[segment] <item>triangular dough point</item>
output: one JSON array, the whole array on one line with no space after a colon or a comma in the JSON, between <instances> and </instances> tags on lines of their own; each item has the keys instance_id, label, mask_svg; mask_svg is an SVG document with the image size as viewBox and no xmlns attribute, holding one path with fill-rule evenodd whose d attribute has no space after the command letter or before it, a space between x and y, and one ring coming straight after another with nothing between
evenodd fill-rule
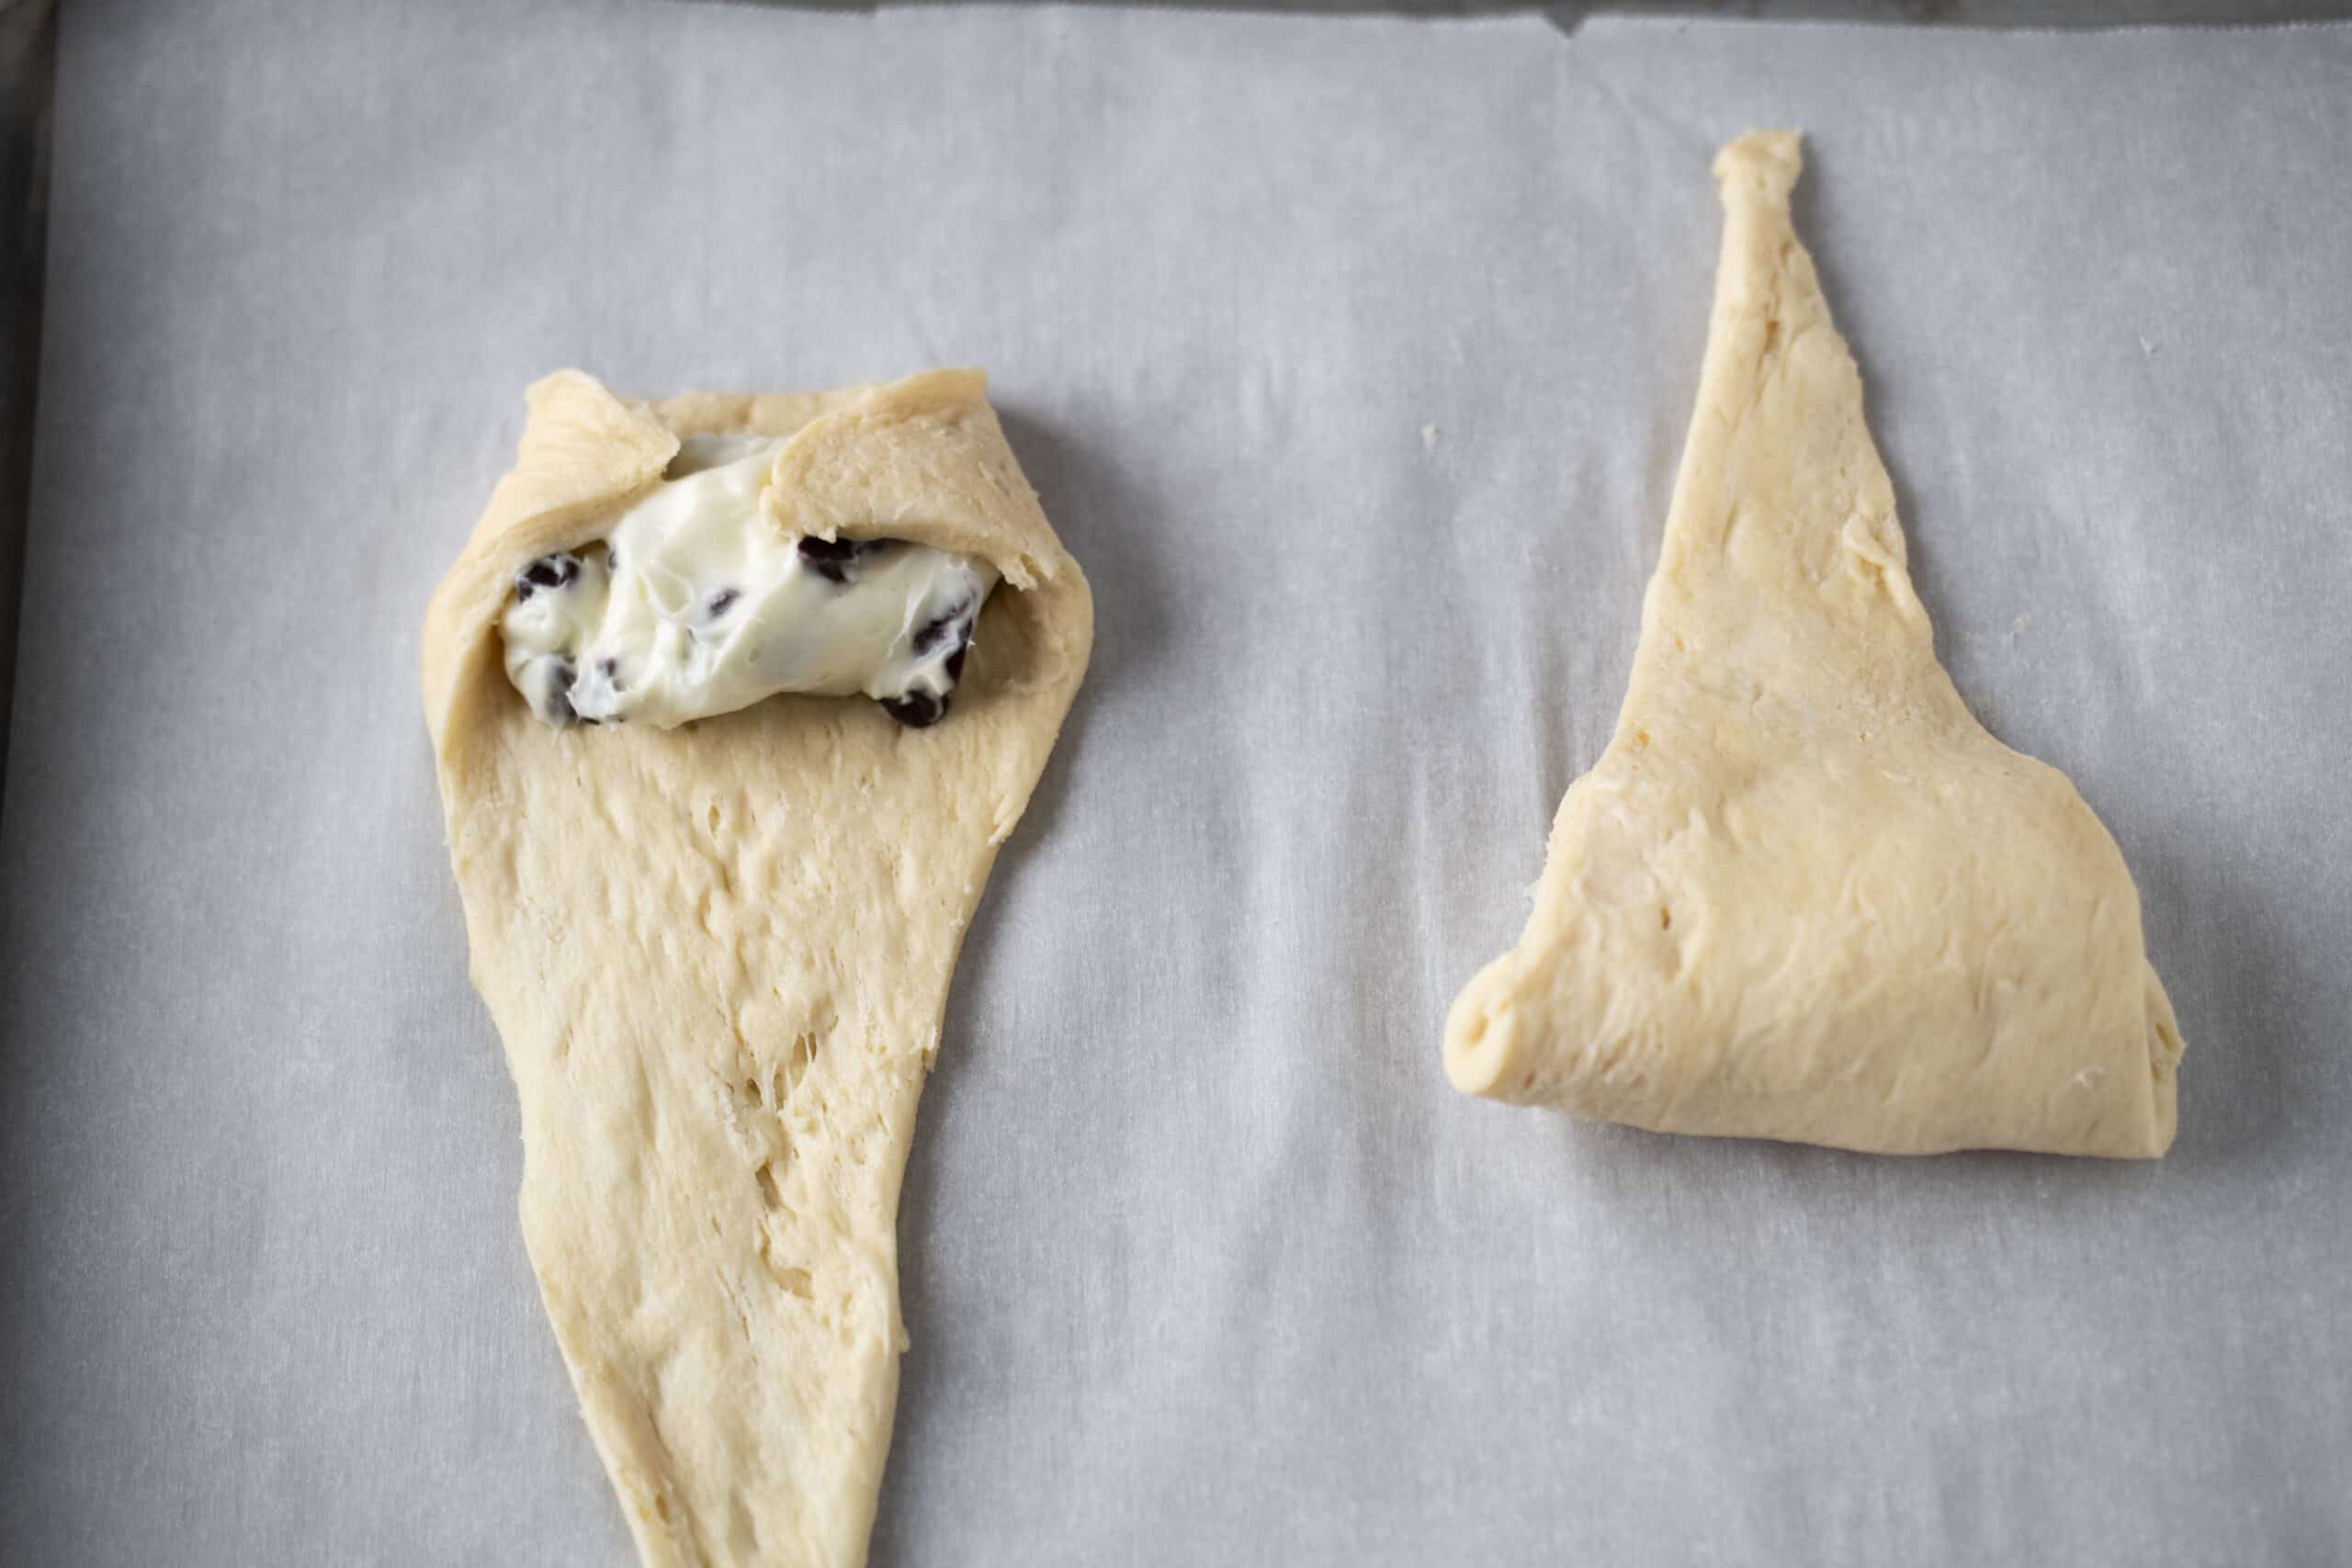
<instances>
[{"instance_id":1,"label":"triangular dough point","mask_svg":"<svg viewBox=\"0 0 2352 1568\"><path fill-rule=\"evenodd\" d=\"M2005 748L1973 721L1933 653L1929 624L1910 583L1889 480L1864 423L1860 380L1792 225L1788 200L1802 162L1793 133L1755 133L1730 144L1715 162L1726 223L1702 384L1621 716L1607 751L1563 798L1530 919L1519 944L1470 982L1449 1017L1443 1060L1463 1091L1664 1132L1766 1137L1898 1154L1992 1146L2114 1156L2159 1156L2174 1137L2177 1028L2144 950L2137 893L2115 844L2062 773Z\"/></svg>"},{"instance_id":2,"label":"triangular dough point","mask_svg":"<svg viewBox=\"0 0 2352 1568\"><path fill-rule=\"evenodd\" d=\"M566 371L534 386L519 457L432 604L424 641L424 694L477 982L504 1042L521 1101L526 1153L521 1216L543 1296L588 1421L648 1566L862 1562L890 1434L900 1349L895 1225L901 1173L957 950L998 848L1021 816L1082 675L1091 641L1091 598L1020 472L974 373L942 372L823 396L692 396L656 405L625 402L582 374ZM898 537L989 558L1004 580L983 613L952 715L933 728L907 730L861 699L785 697L669 732L631 725L556 729L535 718L502 672L497 621L516 572L537 557L597 539L622 506L660 478L684 434L746 431L792 438L776 457L773 501L793 533Z\"/></svg>"}]
</instances>

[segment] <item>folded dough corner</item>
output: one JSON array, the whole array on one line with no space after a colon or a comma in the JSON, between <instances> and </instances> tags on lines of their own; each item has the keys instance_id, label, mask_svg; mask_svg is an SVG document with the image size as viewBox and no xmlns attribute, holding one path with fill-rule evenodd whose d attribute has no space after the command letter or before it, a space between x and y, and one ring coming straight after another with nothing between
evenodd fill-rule
<instances>
[{"instance_id":1,"label":"folded dough corner","mask_svg":"<svg viewBox=\"0 0 2352 1568\"><path fill-rule=\"evenodd\" d=\"M2116 845L2063 773L2002 746L1975 722L1934 656L1928 619L1913 590L1888 478L1864 422L1860 381L1789 214L1802 157L1793 133L1754 133L1733 142L1715 162L1726 221L1702 378L1622 711L1605 754L1563 797L1530 918L1519 943L1471 980L1449 1015L1442 1057L1463 1092L1671 1133L1764 1137L1895 1154L1992 1147L2121 1157L2161 1156L2174 1138L2179 1037L2168 1000L2145 955L2138 895Z\"/></svg>"},{"instance_id":2,"label":"folded dough corner","mask_svg":"<svg viewBox=\"0 0 2352 1568\"><path fill-rule=\"evenodd\" d=\"M594 1437L646 1565L862 1562L890 1436L903 1332L897 1296L896 1218L901 1174L958 947L1000 844L1021 817L1086 668L1092 601L1005 443L978 374L941 371L838 393L622 400L587 375L563 371L534 385L517 460L431 603L422 682L476 982L503 1041L523 1111L522 1223L545 1303ZM502 670L498 621L518 573L543 556L582 547L663 477L683 434L753 434L782 438L764 502L778 527L827 539L889 536L986 558L1004 582L980 613L954 711L931 729L908 729L865 700L788 694L670 730L637 725L556 728L536 718Z\"/></svg>"}]
</instances>

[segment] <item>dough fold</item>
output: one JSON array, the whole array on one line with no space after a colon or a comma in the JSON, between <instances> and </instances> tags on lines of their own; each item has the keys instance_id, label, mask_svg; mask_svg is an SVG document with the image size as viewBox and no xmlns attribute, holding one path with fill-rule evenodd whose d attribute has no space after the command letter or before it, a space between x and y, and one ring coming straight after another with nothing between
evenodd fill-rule
<instances>
[{"instance_id":1,"label":"dough fold","mask_svg":"<svg viewBox=\"0 0 2352 1568\"><path fill-rule=\"evenodd\" d=\"M423 646L424 699L477 984L503 1041L521 1104L525 1153L521 1219L546 1305L594 1439L649 1568L862 1562L889 1441L900 1350L895 1226L901 1174L958 947L997 850L1024 809L1088 661L1092 601L1006 446L978 373L940 372L822 395L691 395L655 404L624 400L577 371L534 385L518 458L431 603ZM865 700L787 695L668 732L630 725L556 729L534 718L502 671L497 622L515 572L541 555L589 543L663 472L683 434L789 435L775 462L772 516L790 533L896 537L988 558L1004 578L984 610L951 716L932 729L907 729Z\"/></svg>"},{"instance_id":2,"label":"dough fold","mask_svg":"<svg viewBox=\"0 0 2352 1568\"><path fill-rule=\"evenodd\" d=\"M2173 1139L2179 1032L2145 953L2137 893L2117 847L2063 773L2000 745L1973 720L1934 655L1929 623L1910 582L1889 479L1864 422L1860 380L1791 221L1789 197L1802 164L1793 133L1753 133L1725 147L1714 164L1726 221L1702 384L1619 723L1602 758L1563 798L1531 916L1519 944L1472 979L1449 1015L1443 1063L1461 1091L1666 1132L1775 1138L1894 1154L1992 1147L2112 1156L2160 1156Z\"/></svg>"}]
</instances>

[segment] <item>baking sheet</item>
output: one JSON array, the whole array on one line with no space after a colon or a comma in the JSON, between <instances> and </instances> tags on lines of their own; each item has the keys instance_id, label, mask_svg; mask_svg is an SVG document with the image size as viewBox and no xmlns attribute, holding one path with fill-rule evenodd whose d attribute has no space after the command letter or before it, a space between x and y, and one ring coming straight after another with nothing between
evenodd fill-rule
<instances>
[{"instance_id":1,"label":"baking sheet","mask_svg":"<svg viewBox=\"0 0 2352 1568\"><path fill-rule=\"evenodd\" d=\"M0 1560L34 1564L624 1563L629 1551L542 1318L514 1221L518 1123L492 1030L469 989L413 674L423 603L513 449L526 380L574 362L630 390L827 385L944 363L989 366L1012 442L1099 596L1094 672L967 943L905 1195L907 1361L876 1562L2310 1562L2352 1543L2352 1180L2346 705L2352 30L2052 37L1645 22L1452 24L1064 10L795 14L710 5L349 7L83 3L63 17L51 271L20 673L0 846L0 1179L7 1394L0 1420ZM1718 223L1706 160L1729 134L1778 122L1812 133L1800 215L1863 369L1944 659L1997 734L2069 771L2124 847L2188 1043L2177 1152L2151 1168L1993 1155L1911 1162L1645 1135L1457 1100L1438 1069L1439 1021L1458 983L1516 935L1553 806L1610 731L1697 373Z\"/></svg>"}]
</instances>

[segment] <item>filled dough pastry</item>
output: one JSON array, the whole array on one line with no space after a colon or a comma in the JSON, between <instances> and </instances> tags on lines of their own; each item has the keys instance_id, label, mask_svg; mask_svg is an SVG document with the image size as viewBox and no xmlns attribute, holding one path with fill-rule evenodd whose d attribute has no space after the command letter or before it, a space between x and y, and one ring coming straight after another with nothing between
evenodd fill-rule
<instances>
[{"instance_id":1,"label":"filled dough pastry","mask_svg":"<svg viewBox=\"0 0 2352 1568\"><path fill-rule=\"evenodd\" d=\"M534 386L518 458L431 604L424 641L424 693L477 984L503 1040L520 1098L525 1155L520 1215L544 1300L593 1434L647 1565L850 1564L863 1561L890 1435L899 1352L895 1221L902 1169L958 946L998 848L1019 820L1086 667L1091 600L1006 446L978 374L942 372L839 393L623 401L586 375L565 371Z\"/></svg>"},{"instance_id":2,"label":"filled dough pastry","mask_svg":"<svg viewBox=\"0 0 2352 1568\"><path fill-rule=\"evenodd\" d=\"M1562 800L1532 914L1519 944L1472 979L1450 1013L1443 1053L1449 1077L1462 1091L1667 1132L1767 1137L1895 1154L1993 1147L2115 1156L2160 1156L2173 1140L2178 1035L2166 997L2145 956L2137 893L2116 846L2064 775L1996 742L1971 716L1933 653L1929 622L1910 583L1889 480L1864 423L1860 378L1789 217L1801 156L1793 134L1751 134L1724 148L1714 165L1726 214L1709 348L1626 697L1606 753Z\"/></svg>"}]
</instances>

